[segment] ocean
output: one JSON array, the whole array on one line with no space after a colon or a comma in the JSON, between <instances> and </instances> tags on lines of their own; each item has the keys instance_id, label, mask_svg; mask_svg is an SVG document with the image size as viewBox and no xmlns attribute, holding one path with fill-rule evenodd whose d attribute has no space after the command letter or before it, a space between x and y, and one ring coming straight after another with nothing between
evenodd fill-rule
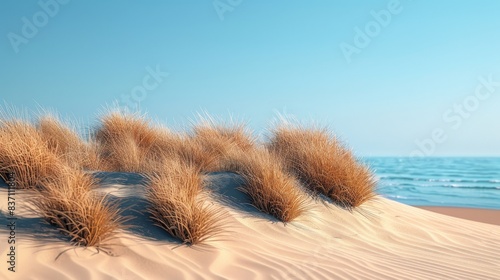
<instances>
[{"instance_id":1,"label":"ocean","mask_svg":"<svg viewBox=\"0 0 500 280\"><path fill-rule=\"evenodd\" d=\"M378 181L377 192L384 197L406 204L416 206L440 206L500 209L500 158L438 157L421 158L377 157L369 157L362 160L369 165L375 173Z\"/></svg>"}]
</instances>

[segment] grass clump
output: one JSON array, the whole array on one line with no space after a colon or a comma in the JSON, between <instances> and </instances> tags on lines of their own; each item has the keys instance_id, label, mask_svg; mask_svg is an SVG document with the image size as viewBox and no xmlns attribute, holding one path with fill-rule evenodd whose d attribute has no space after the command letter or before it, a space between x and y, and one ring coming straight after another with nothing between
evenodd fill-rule
<instances>
[{"instance_id":1,"label":"grass clump","mask_svg":"<svg viewBox=\"0 0 500 280\"><path fill-rule=\"evenodd\" d=\"M164 137L165 132L152 126L144 117L136 114L128 114L117 112L112 112L102 118L100 127L96 131L95 136L96 140L100 147L101 156L106 160L106 164L111 171L130 172L137 172L142 173L146 171L148 165L151 160L158 157L158 153L162 152L160 146Z\"/></svg>"},{"instance_id":2,"label":"grass clump","mask_svg":"<svg viewBox=\"0 0 500 280\"><path fill-rule=\"evenodd\" d=\"M187 244L193 245L201 243L208 239L217 235L222 231L220 222L223 216L221 210L208 202L208 196L204 189L204 181L198 167L181 160L171 160L156 172L147 175L149 182L146 196L150 204L149 213L158 226L162 228L174 237Z\"/></svg>"},{"instance_id":3,"label":"grass clump","mask_svg":"<svg viewBox=\"0 0 500 280\"><path fill-rule=\"evenodd\" d=\"M374 196L374 190L375 182L374 177L368 167L358 162L350 150L349 150L326 130L316 129L305 129L283 125L274 130L267 147L276 155L284 161L288 169L292 172L312 191L323 194L342 206L350 208L357 207Z\"/></svg>"},{"instance_id":4,"label":"grass clump","mask_svg":"<svg viewBox=\"0 0 500 280\"><path fill-rule=\"evenodd\" d=\"M82 169L94 170L105 169L99 153L99 148L96 142L91 139L87 141L83 141L75 130L75 129L61 122L57 117L50 115L45 115L40 118L37 125L37 129L43 140L46 141L50 150L61 157L67 165L77 169L84 168Z\"/></svg>"},{"instance_id":5,"label":"grass clump","mask_svg":"<svg viewBox=\"0 0 500 280\"><path fill-rule=\"evenodd\" d=\"M67 168L57 179L48 179L43 183L43 187L32 202L36 210L44 217L47 222L56 227L64 234L70 237L72 244L78 246L87 246L100 247L104 241L113 236L118 229L122 228L122 223L127 219L121 216L121 211L116 204L109 202L106 196L98 193L93 189L97 185L97 181L93 176L82 171Z\"/></svg>"},{"instance_id":6,"label":"grass clump","mask_svg":"<svg viewBox=\"0 0 500 280\"><path fill-rule=\"evenodd\" d=\"M180 160L186 164L190 165L202 172L216 171L218 164L220 155L215 151L211 149L207 149L202 145L198 139L195 139L186 134L179 133L175 134L172 133L168 136L163 137L160 148L162 157L160 161Z\"/></svg>"},{"instance_id":7,"label":"grass clump","mask_svg":"<svg viewBox=\"0 0 500 280\"><path fill-rule=\"evenodd\" d=\"M191 137L192 145L201 147L203 152L210 158L214 158L211 163L202 171L223 171L224 161L230 154L242 151L249 151L255 148L255 139L253 139L250 132L248 132L245 126L241 124L233 125L218 124L213 118L208 117L202 119L193 129L193 136Z\"/></svg>"},{"instance_id":8,"label":"grass clump","mask_svg":"<svg viewBox=\"0 0 500 280\"><path fill-rule=\"evenodd\" d=\"M232 170L241 176L244 180L244 185L239 189L249 196L253 204L258 210L271 215L283 222L290 222L304 213L307 208L306 198L300 187L299 182L291 175L286 172L282 163L265 149L256 149L246 152L241 151L238 153L232 154L226 164L229 170Z\"/></svg>"},{"instance_id":9,"label":"grass clump","mask_svg":"<svg viewBox=\"0 0 500 280\"><path fill-rule=\"evenodd\" d=\"M74 129L68 127L60 122L60 120L55 117L51 115L45 115L40 118L38 122L37 128L41 136L47 143L50 150L58 154L67 155L71 153L76 149L78 149L83 146L83 142Z\"/></svg>"},{"instance_id":10,"label":"grass clump","mask_svg":"<svg viewBox=\"0 0 500 280\"><path fill-rule=\"evenodd\" d=\"M26 121L15 119L8 120L0 119L0 174L5 174L11 172L16 174L16 182L17 188L24 189L31 189L39 187L43 179L48 178L55 178L61 173L64 165L62 160L54 153L49 148L47 143L39 134L37 130L33 125Z\"/></svg>"}]
</instances>

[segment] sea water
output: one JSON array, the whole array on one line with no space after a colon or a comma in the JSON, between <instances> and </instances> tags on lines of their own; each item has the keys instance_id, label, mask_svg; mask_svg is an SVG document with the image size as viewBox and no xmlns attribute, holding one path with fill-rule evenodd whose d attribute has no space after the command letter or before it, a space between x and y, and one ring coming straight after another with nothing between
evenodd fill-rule
<instances>
[{"instance_id":1,"label":"sea water","mask_svg":"<svg viewBox=\"0 0 500 280\"><path fill-rule=\"evenodd\" d=\"M362 160L369 165L375 173L378 181L377 186L377 192L387 198L413 206L443 206L500 209L500 158L479 158L439 157L419 158L369 157Z\"/></svg>"}]
</instances>

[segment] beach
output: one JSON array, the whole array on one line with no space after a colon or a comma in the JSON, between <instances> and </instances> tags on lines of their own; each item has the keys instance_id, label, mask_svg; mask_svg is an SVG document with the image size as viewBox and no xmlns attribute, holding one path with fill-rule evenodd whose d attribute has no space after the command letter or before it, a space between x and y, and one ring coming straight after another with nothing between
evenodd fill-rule
<instances>
[{"instance_id":1,"label":"beach","mask_svg":"<svg viewBox=\"0 0 500 280\"><path fill-rule=\"evenodd\" d=\"M290 223L284 224L248 205L248 198L234 190L239 182L232 173L211 174L208 178L215 194L211 201L225 211L223 233L201 245L189 246L181 244L152 223L139 202L143 196L137 175L124 173L108 173L103 176L99 190L123 201L122 207L132 207L126 214L134 216L129 229L121 230L116 237L107 241L100 251L93 248L74 247L52 227L45 224L40 216L29 210L29 191L19 191L16 195L17 206L16 251L16 272L7 271L5 247L9 233L6 227L0 228L3 260L0 275L1 279L500 279L500 226L494 216L498 211L440 208L431 210L451 215L459 213L470 220L453 217L406 205L378 196L351 211L312 198L307 213ZM7 190L5 186L0 188L1 224L6 225ZM483 220L486 213L491 213L490 220ZM479 223L473 219L498 224Z\"/></svg>"},{"instance_id":2,"label":"beach","mask_svg":"<svg viewBox=\"0 0 500 280\"><path fill-rule=\"evenodd\" d=\"M493 209L500 209L500 158L496 157L426 157L422 158L416 157L380 157L378 158L365 158L365 160L372 168L377 175L378 181L378 192L386 197L405 204L419 206L459 207L464 208Z\"/></svg>"},{"instance_id":3,"label":"beach","mask_svg":"<svg viewBox=\"0 0 500 280\"><path fill-rule=\"evenodd\" d=\"M467 280L500 279L500 72L500 37L496 36L500 27L500 1L237 1L82 1L1 1L3 39L0 93L0 280L139 280L247 280L311 280L363 279L370 280Z\"/></svg>"},{"instance_id":4,"label":"beach","mask_svg":"<svg viewBox=\"0 0 500 280\"><path fill-rule=\"evenodd\" d=\"M420 208L434 212L454 217L485 223L496 225L500 225L500 210L484 209L471 208L449 207L442 207L424 206Z\"/></svg>"}]
</instances>

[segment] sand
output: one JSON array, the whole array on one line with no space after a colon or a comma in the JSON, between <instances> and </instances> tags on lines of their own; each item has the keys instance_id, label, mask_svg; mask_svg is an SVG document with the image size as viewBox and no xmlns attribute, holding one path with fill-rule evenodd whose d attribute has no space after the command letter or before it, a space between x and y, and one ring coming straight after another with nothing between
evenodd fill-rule
<instances>
[{"instance_id":1,"label":"sand","mask_svg":"<svg viewBox=\"0 0 500 280\"><path fill-rule=\"evenodd\" d=\"M447 207L439 207L425 206L420 208L442 214L446 215L474 221L496 225L500 225L500 210L484 209L467 208Z\"/></svg>"},{"instance_id":2,"label":"sand","mask_svg":"<svg viewBox=\"0 0 500 280\"><path fill-rule=\"evenodd\" d=\"M30 193L17 193L16 270L13 274L7 270L6 242L9 234L6 227L7 189L0 186L0 249L0 279L358 279L500 279L500 226L456 218L401 204L381 197L377 197L361 206L357 211L352 212L317 201L311 201L310 211L304 217L285 226L258 212L246 204L248 200L234 189L240 180L234 174L221 174L209 175L214 193L226 196L223 203L219 197L213 200L227 213L226 221L227 229L226 234L208 242L205 246L188 247L176 242L150 222L145 215L135 212L144 210L145 204L140 184L141 178L136 175L111 173L99 175L103 178L102 190L122 199L123 207L132 207L126 213L137 217L132 223L137 227L119 232L116 238L108 241L105 252L89 248L73 248L52 228L44 224L41 218L28 210L26 200Z\"/></svg>"}]
</instances>

